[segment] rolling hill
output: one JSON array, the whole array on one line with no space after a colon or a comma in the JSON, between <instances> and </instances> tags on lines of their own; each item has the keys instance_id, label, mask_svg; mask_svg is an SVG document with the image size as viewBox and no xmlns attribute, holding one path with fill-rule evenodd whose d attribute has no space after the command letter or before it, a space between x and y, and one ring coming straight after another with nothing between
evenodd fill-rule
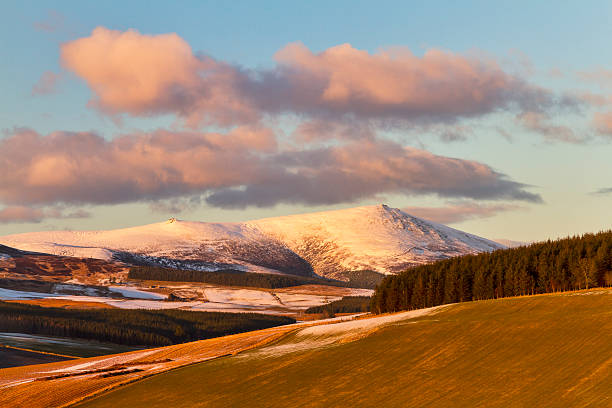
<instances>
[{"instance_id":1,"label":"rolling hill","mask_svg":"<svg viewBox=\"0 0 612 408\"><path fill-rule=\"evenodd\" d=\"M612 289L595 290L463 303L348 322L304 328L290 334L279 341L235 356L230 356L164 373L110 392L77 406L96 408L123 406L155 408L164 406L191 407L245 406L256 407L374 407L476 407L538 406L543 407L602 407L612 405L610 386L612 379Z\"/></svg>"},{"instance_id":2,"label":"rolling hill","mask_svg":"<svg viewBox=\"0 0 612 408\"><path fill-rule=\"evenodd\" d=\"M211 223L183 221L172 219L165 222L130 228L106 231L50 231L11 235L0 237L0 243L24 250L72 256L122 260L131 263L155 265L202 270L217 270L231 267L253 272L284 273L307 276L314 274L345 280L347 271L372 270L388 274L395 273L408 267L460 255L478 253L503 248L501 244L409 215L400 210L382 205L271 218L239 223Z\"/></svg>"}]
</instances>

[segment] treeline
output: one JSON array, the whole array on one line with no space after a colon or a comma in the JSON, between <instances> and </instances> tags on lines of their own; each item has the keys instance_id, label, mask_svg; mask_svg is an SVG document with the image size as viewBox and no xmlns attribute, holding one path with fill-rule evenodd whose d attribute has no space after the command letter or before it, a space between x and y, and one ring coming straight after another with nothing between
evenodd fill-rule
<instances>
[{"instance_id":1,"label":"treeline","mask_svg":"<svg viewBox=\"0 0 612 408\"><path fill-rule=\"evenodd\" d=\"M51 308L0 301L0 332L14 332L96 340L134 346L162 346L215 337L295 323L294 319L288 317L246 313L203 312L176 310L76 309Z\"/></svg>"},{"instance_id":2,"label":"treeline","mask_svg":"<svg viewBox=\"0 0 612 408\"><path fill-rule=\"evenodd\" d=\"M386 277L377 287L371 303L371 310L375 313L389 312L422 308L457 302L581 289L586 289L597 286L612 286L612 231L598 233L533 244L529 246L495 251L496 252L458 257L412 268L397 275Z\"/></svg>"},{"instance_id":3,"label":"treeline","mask_svg":"<svg viewBox=\"0 0 612 408\"><path fill-rule=\"evenodd\" d=\"M327 316L332 316L338 313L353 313L368 312L370 309L370 297L364 296L346 296L341 299L331 302L327 304L308 308L305 312L309 314L324 314Z\"/></svg>"},{"instance_id":4,"label":"treeline","mask_svg":"<svg viewBox=\"0 0 612 408\"><path fill-rule=\"evenodd\" d=\"M141 280L165 281L180 282L196 282L213 284L227 286L235 286L252 287L274 289L311 284L315 284L348 287L350 283L321 278L313 278L288 275L257 273L246 272L232 269L207 272L192 270L184 270L153 266L134 266L130 268L128 276L130 279Z\"/></svg>"}]
</instances>

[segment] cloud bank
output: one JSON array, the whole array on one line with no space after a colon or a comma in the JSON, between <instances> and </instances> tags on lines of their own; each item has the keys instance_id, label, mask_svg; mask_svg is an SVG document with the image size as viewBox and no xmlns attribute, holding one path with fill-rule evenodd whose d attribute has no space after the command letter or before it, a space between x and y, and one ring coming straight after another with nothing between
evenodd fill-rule
<instances>
[{"instance_id":1,"label":"cloud bank","mask_svg":"<svg viewBox=\"0 0 612 408\"><path fill-rule=\"evenodd\" d=\"M432 48L421 57L415 56L409 49L399 47L382 50L373 54L344 43L316 54L300 43L288 44L274 55L276 65L268 69L247 69L203 55L196 55L185 41L176 34L146 35L134 30L122 32L99 27L88 36L64 44L61 49L61 59L64 66L87 82L93 93L90 105L108 114L117 115L147 116L166 113L178 115L193 127L209 124L228 126L255 122L267 115L290 114L336 120L348 117L361 120L376 120L399 124L417 121L450 121L505 110L538 112L559 103L551 93L503 70L495 61L482 57L457 54Z\"/></svg>"},{"instance_id":2,"label":"cloud bank","mask_svg":"<svg viewBox=\"0 0 612 408\"><path fill-rule=\"evenodd\" d=\"M237 128L226 134L212 133L159 131L124 135L108 140L92 133L57 132L41 135L31 130L19 130L0 141L0 201L10 205L97 204L111 204L162 199L187 195L205 195L209 205L222 207L271 206L279 203L332 204L352 201L383 194L433 194L443 197L483 199L506 199L539 202L541 197L526 190L526 185L513 181L482 163L435 155L426 151L402 146L394 142L377 140L301 150L279 149L271 131L265 128Z\"/></svg>"}]
</instances>

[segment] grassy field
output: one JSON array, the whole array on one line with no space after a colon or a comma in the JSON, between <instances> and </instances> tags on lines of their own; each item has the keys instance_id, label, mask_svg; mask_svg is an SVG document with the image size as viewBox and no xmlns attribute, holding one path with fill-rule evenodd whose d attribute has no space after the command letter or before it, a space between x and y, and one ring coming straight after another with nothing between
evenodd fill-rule
<instances>
[{"instance_id":1,"label":"grassy field","mask_svg":"<svg viewBox=\"0 0 612 408\"><path fill-rule=\"evenodd\" d=\"M581 292L492 300L451 305L420 317L398 321L383 327L356 330L348 337L308 331L294 333L274 344L244 353L170 371L121 388L79 405L85 407L272 407L485 407L612 407L612 289Z\"/></svg>"}]
</instances>

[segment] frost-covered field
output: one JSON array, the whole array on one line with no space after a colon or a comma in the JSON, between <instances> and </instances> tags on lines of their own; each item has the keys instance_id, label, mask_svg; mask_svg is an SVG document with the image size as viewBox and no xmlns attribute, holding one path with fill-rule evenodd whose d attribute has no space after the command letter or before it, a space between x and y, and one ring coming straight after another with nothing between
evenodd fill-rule
<instances>
[{"instance_id":1,"label":"frost-covered field","mask_svg":"<svg viewBox=\"0 0 612 408\"><path fill-rule=\"evenodd\" d=\"M184 303L174 302L165 302L162 300L153 300L149 297L138 299L118 299L98 296L76 295L65 295L50 293L33 292L12 290L8 289L0 288L0 300L22 300L47 299L66 300L76 302L91 302L104 303L114 307L129 309L168 309L177 308L186 305ZM166 296L162 296L157 299L164 299ZM151 295L160 296L156 294Z\"/></svg>"},{"instance_id":2,"label":"frost-covered field","mask_svg":"<svg viewBox=\"0 0 612 408\"><path fill-rule=\"evenodd\" d=\"M362 289L332 288L323 288L322 292L332 291L336 293L315 294L311 286L307 290L299 287L290 289L286 288L281 292L275 292L263 290L217 287L210 286L200 289L204 299L184 302L178 301L167 301L167 295L148 291L132 286L119 287L111 286L110 291L124 295L124 299L97 296L79 295L70 295L13 290L0 288L0 300L17 300L50 299L65 300L77 302L97 302L124 309L178 309L201 311L274 313L294 313L304 310L309 307L322 305L346 296L368 296L372 294L372 290ZM182 285L174 288L184 288L193 289L193 287Z\"/></svg>"}]
</instances>

